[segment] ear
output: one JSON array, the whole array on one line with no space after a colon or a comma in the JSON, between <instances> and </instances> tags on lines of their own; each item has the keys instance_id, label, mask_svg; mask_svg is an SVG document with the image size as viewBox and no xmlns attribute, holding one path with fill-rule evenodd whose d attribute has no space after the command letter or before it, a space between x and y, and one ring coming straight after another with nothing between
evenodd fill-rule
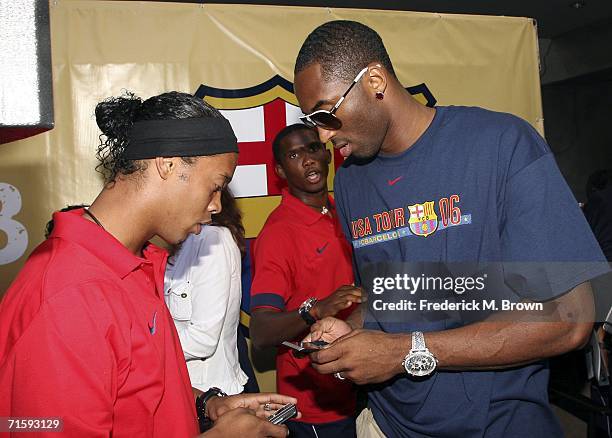
<instances>
[{"instance_id":1,"label":"ear","mask_svg":"<svg viewBox=\"0 0 612 438\"><path fill-rule=\"evenodd\" d=\"M275 171L278 176L282 179L286 180L287 178L285 173L283 169L280 164L275 164Z\"/></svg>"},{"instance_id":2,"label":"ear","mask_svg":"<svg viewBox=\"0 0 612 438\"><path fill-rule=\"evenodd\" d=\"M164 180L168 179L174 170L175 170L176 164L175 158L167 157L156 157L154 160L157 171L160 177Z\"/></svg>"},{"instance_id":3,"label":"ear","mask_svg":"<svg viewBox=\"0 0 612 438\"><path fill-rule=\"evenodd\" d=\"M373 63L368 66L370 67L368 71L367 76L368 85L371 90L373 95L377 92L385 92L387 87L387 72L382 65L377 63Z\"/></svg>"},{"instance_id":4,"label":"ear","mask_svg":"<svg viewBox=\"0 0 612 438\"><path fill-rule=\"evenodd\" d=\"M331 162L332 157L330 149L328 149L326 148L327 159L326 160L327 164L329 165Z\"/></svg>"}]
</instances>

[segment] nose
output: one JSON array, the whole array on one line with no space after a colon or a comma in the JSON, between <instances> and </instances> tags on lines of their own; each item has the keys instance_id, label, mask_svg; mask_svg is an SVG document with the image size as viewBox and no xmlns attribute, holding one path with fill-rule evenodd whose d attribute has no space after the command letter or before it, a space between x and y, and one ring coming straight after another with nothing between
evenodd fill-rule
<instances>
[{"instance_id":1,"label":"nose","mask_svg":"<svg viewBox=\"0 0 612 438\"><path fill-rule=\"evenodd\" d=\"M209 203L207 210L212 214L218 214L222 211L221 196L221 191L218 191L214 192L211 200Z\"/></svg>"},{"instance_id":2,"label":"nose","mask_svg":"<svg viewBox=\"0 0 612 438\"><path fill-rule=\"evenodd\" d=\"M304 151L304 155L302 161L302 165L303 167L307 167L313 164L315 161L313 157L314 154L308 151Z\"/></svg>"},{"instance_id":3,"label":"nose","mask_svg":"<svg viewBox=\"0 0 612 438\"><path fill-rule=\"evenodd\" d=\"M319 138L322 143L326 143L332 139L336 134L337 131L333 130L324 129L320 127L317 126L317 130L319 137Z\"/></svg>"}]
</instances>

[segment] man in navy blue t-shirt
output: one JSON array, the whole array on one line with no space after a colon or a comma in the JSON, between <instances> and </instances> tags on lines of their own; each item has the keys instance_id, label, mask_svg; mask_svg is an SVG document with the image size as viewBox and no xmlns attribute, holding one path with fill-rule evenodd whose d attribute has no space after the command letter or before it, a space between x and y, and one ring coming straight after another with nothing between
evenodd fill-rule
<instances>
[{"instance_id":1,"label":"man in navy blue t-shirt","mask_svg":"<svg viewBox=\"0 0 612 438\"><path fill-rule=\"evenodd\" d=\"M380 37L371 29L356 22L334 21L318 27L306 38L295 63L295 90L307 125L316 126L322 141L331 141L347 159L335 178L335 195L339 216L347 239L353 244L356 278L368 293L368 304L349 325L329 317L316 323L310 337L335 342L329 347L311 355L314 367L322 373L370 385L368 407L357 422L359 435L403 437L422 436L447 437L556 436L562 433L547 399L548 368L544 359L581 347L589 337L593 319L592 295L588 281L608 270L601 252L559 170L548 146L532 127L517 117L476 108L456 107L429 108L417 102L399 83ZM432 282L436 297L423 286Z\"/></svg>"}]
</instances>

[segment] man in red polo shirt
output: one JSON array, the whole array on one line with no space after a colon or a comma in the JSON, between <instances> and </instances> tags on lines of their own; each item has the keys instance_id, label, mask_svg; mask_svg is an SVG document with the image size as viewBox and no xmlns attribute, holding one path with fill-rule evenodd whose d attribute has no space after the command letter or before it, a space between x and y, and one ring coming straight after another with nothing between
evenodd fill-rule
<instances>
[{"instance_id":1,"label":"man in red polo shirt","mask_svg":"<svg viewBox=\"0 0 612 438\"><path fill-rule=\"evenodd\" d=\"M301 124L285 127L274 140L273 147L277 174L287 181L288 189L283 190L281 204L271 213L255 243L254 250L255 275L251 289L251 316L250 335L256 347L277 346L282 342L300 340L316 320L333 315L346 318L360 300L361 291L352 286L353 278L350 247L344 238L336 217L333 199L328 195L327 178L331 154L319 140L316 132ZM330 376L321 375L312 369L309 359L296 357L289 349L280 346L276 362L278 391L298 398L302 419L287 423L293 437L355 437L355 394L351 385Z\"/></svg>"},{"instance_id":2,"label":"man in red polo shirt","mask_svg":"<svg viewBox=\"0 0 612 438\"><path fill-rule=\"evenodd\" d=\"M198 432L194 399L178 337L163 298L163 283L167 252L147 242L156 235L175 245L190 233L199 233L203 224L211 221L211 215L220 211L220 190L231 180L237 160L237 142L228 122L214 108L188 94L171 92L143 101L132 95L108 100L96 106L96 120L105 138L98 150L107 184L90 207L54 214L54 228L48 239L36 248L0 304L0 432L33 431L38 435L81 437L194 437ZM264 405L273 409L296 399L274 395L256 395L225 397L206 398L202 413L216 423L206 436L286 436L286 430L252 414L265 416ZM17 421L27 416L34 421Z\"/></svg>"}]
</instances>

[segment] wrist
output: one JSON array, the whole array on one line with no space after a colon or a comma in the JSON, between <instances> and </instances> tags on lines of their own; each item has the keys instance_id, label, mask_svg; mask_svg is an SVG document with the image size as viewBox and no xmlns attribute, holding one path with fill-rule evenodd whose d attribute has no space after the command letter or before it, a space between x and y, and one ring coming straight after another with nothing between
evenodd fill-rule
<instances>
[{"instance_id":1,"label":"wrist","mask_svg":"<svg viewBox=\"0 0 612 438\"><path fill-rule=\"evenodd\" d=\"M404 366L404 361L406 357L410 351L412 347L412 334L393 334L394 340L394 346L391 351L395 353L392 360L393 366L393 370L395 374L405 374L406 370Z\"/></svg>"},{"instance_id":2,"label":"wrist","mask_svg":"<svg viewBox=\"0 0 612 438\"><path fill-rule=\"evenodd\" d=\"M199 420L203 421L210 418L211 406L215 405L221 397L225 397L227 396L220 388L213 387L208 390L200 395L196 400L196 410Z\"/></svg>"},{"instance_id":3,"label":"wrist","mask_svg":"<svg viewBox=\"0 0 612 438\"><path fill-rule=\"evenodd\" d=\"M216 402L221 398L217 395L212 395L207 401L204 405L204 415L206 418L210 418L210 413L213 409Z\"/></svg>"},{"instance_id":4,"label":"wrist","mask_svg":"<svg viewBox=\"0 0 612 438\"><path fill-rule=\"evenodd\" d=\"M415 331L411 333L411 347L402 364L407 374L413 377L426 377L431 375L437 368L438 360L428 348L424 333L419 331Z\"/></svg>"},{"instance_id":5,"label":"wrist","mask_svg":"<svg viewBox=\"0 0 612 438\"><path fill-rule=\"evenodd\" d=\"M298 310L298 313L303 320L305 321L308 326L310 326L316 322L317 318L311 313L313 308L315 307L318 302L316 298L312 297L302 303Z\"/></svg>"}]
</instances>

